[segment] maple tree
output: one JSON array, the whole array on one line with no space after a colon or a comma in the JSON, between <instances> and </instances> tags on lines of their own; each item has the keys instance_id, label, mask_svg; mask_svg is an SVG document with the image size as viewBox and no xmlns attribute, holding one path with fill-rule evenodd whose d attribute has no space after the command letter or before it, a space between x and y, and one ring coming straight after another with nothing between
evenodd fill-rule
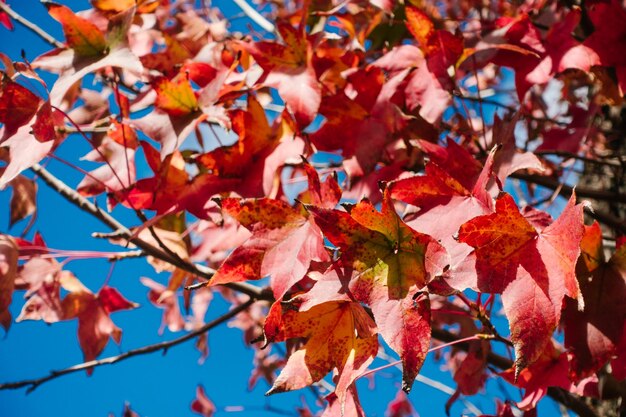
<instances>
[{"instance_id":1,"label":"maple tree","mask_svg":"<svg viewBox=\"0 0 626 417\"><path fill-rule=\"evenodd\" d=\"M488 396L495 416L534 415L545 396L580 416L623 415L626 396L626 214L624 94L626 87L626 7L617 0L509 2L351 1L237 1L248 26L239 25L217 5L189 0L90 0L90 8L80 11L52 2L41 3L64 36L60 40L13 9L10 1L0 1L0 23L9 30L23 24L53 48L32 57L0 54L3 67L0 91L0 187L10 190L9 229L0 234L0 324L11 339L10 328L25 320L77 321L77 339L85 361L39 378L0 383L0 389L34 389L50 380L194 341L202 359L209 355L208 331L225 322L241 330L254 355L249 387L264 379L270 395L309 387L314 398L287 411L266 407L267 412L329 417L368 415L360 400L370 392L358 382L398 366L402 376L386 378L398 391L386 406L387 416L413 416L420 398L409 394L426 360L442 361L453 376L448 400L439 410L449 412L462 401L471 414L484 414L470 403L474 395ZM45 185L112 231L92 234L112 246L107 252L52 248L39 230L38 211L54 210L36 195ZM144 285L148 304L126 299L124 284L104 280L89 288L73 270L74 263L105 259L122 268L130 258L143 258L154 269L151 278L124 273ZM114 317L126 309L130 318L151 307L163 310L159 332L184 334L103 358L104 347L123 338ZM204 417L224 412L218 399L199 385L191 409ZM82 158L68 159L58 150L71 141L86 142L91 150ZM492 379L520 388L521 395L511 399L484 387ZM214 311L214 297L231 306L225 314ZM72 171L76 182L58 178L62 169ZM127 404L123 416L138 416Z\"/></svg>"}]
</instances>

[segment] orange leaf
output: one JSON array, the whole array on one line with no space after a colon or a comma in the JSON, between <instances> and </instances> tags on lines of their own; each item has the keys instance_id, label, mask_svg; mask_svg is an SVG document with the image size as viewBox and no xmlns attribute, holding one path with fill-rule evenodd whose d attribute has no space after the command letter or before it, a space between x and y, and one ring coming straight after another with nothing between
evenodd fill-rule
<instances>
[{"instance_id":1,"label":"orange leaf","mask_svg":"<svg viewBox=\"0 0 626 417\"><path fill-rule=\"evenodd\" d=\"M328 302L314 306L310 310L297 312L285 307L271 309L276 313L281 315L279 324L283 330L273 342L293 338L307 338L305 345L290 356L285 367L267 394L289 391L306 387L321 379L335 368L340 372L335 393L341 403L345 402L348 389L357 376L364 372L377 354L378 344L375 323L358 302Z\"/></svg>"},{"instance_id":2,"label":"orange leaf","mask_svg":"<svg viewBox=\"0 0 626 417\"><path fill-rule=\"evenodd\" d=\"M197 98L187 78L178 76L173 81L163 77L158 78L153 84L155 90L157 94L155 105L166 112L171 116L183 116L197 111L199 107Z\"/></svg>"},{"instance_id":3,"label":"orange leaf","mask_svg":"<svg viewBox=\"0 0 626 417\"><path fill-rule=\"evenodd\" d=\"M104 12L121 12L137 5L137 13L150 13L155 11L159 5L159 0L91 0L93 7Z\"/></svg>"},{"instance_id":4,"label":"orange leaf","mask_svg":"<svg viewBox=\"0 0 626 417\"><path fill-rule=\"evenodd\" d=\"M434 30L434 25L429 16L416 7L409 5L405 8L406 14L406 26L411 33L419 43L421 48L425 51L427 47L429 39L433 34Z\"/></svg>"},{"instance_id":5,"label":"orange leaf","mask_svg":"<svg viewBox=\"0 0 626 417\"><path fill-rule=\"evenodd\" d=\"M107 44L104 35L95 24L83 18L76 15L72 10L65 6L55 3L49 2L45 4L50 15L62 24L64 34L66 38L67 45L80 57L90 57L104 55L107 48Z\"/></svg>"}]
</instances>

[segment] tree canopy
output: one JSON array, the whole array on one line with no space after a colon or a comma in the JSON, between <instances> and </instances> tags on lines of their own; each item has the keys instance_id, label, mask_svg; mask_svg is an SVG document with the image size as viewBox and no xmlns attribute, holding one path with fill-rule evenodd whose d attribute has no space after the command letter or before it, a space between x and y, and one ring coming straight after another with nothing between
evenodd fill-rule
<instances>
[{"instance_id":1,"label":"tree canopy","mask_svg":"<svg viewBox=\"0 0 626 417\"><path fill-rule=\"evenodd\" d=\"M552 401L582 417L623 415L626 392L626 221L624 93L626 89L626 7L618 0L483 2L360 0L233 1L240 8L190 0L92 0L86 11L47 1L42 3L51 19L36 23L1 0L0 23L8 29L23 25L48 44L48 50L30 59L27 44L21 57L0 52L3 67L0 91L0 187L9 190L8 230L0 234L0 323L11 339L10 328L24 321L77 322L77 340L84 357L75 367L40 369L41 378L0 382L0 388L33 390L51 380L194 341L202 359L209 355L208 331L226 322L242 331L244 342L254 350L251 377L241 375L242 385L268 384L267 396L306 388L311 395L301 403L265 412L328 417L371 415L358 396L374 395L358 382L397 367L402 372L375 381L401 387L396 398L383 407L389 417L415 416L415 403L425 400L408 395L426 360L440 361L452 376L448 402L431 405L436 412L484 414L470 403L474 396L487 396L494 416L534 416L540 401ZM46 186L100 224L91 236L108 250L87 250L69 240L63 248L49 246L37 213L51 212L70 229L85 221L58 211L37 193ZM142 309L162 309L160 329L177 335L103 357L106 345L121 342L123 329L115 322L120 310L141 321ZM208 417L229 411L200 386L191 410ZM109 260L109 274L86 284L74 265ZM149 303L126 296L123 280L109 281L119 272L144 286ZM488 379L521 389L516 397L484 387ZM69 157L59 149L86 145L91 149L81 157ZM153 267L150 278L133 271L137 258ZM230 306L225 312L214 308L216 298ZM62 40L46 26L62 29ZM123 416L137 415L127 406Z\"/></svg>"}]
</instances>

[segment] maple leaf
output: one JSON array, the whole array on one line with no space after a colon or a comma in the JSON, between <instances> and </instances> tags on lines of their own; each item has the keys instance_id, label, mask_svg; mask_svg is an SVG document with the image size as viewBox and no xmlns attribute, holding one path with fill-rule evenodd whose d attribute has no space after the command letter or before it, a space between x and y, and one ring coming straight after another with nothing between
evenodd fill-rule
<instances>
[{"instance_id":1,"label":"maple leaf","mask_svg":"<svg viewBox=\"0 0 626 417\"><path fill-rule=\"evenodd\" d=\"M626 307L623 302L626 290L626 246L617 250L608 262L604 262L601 228L597 222L588 227L581 243L582 251L582 258L586 264L586 272L579 274L579 284L585 304L583 310L579 311L575 302L567 300L563 314L565 345L571 355L570 367L573 380L578 381L596 372L610 359L617 355L622 356L619 347L624 333L624 321L626 317Z\"/></svg>"},{"instance_id":2,"label":"maple leaf","mask_svg":"<svg viewBox=\"0 0 626 417\"><path fill-rule=\"evenodd\" d=\"M183 189L188 184L189 176L185 169L185 163L179 150L170 154L161 161L158 151L147 142L140 142L146 161L156 176L138 180L131 188L121 193L121 197L122 203L137 209L148 209L155 210L160 213L165 212L177 203Z\"/></svg>"},{"instance_id":3,"label":"maple leaf","mask_svg":"<svg viewBox=\"0 0 626 417\"><path fill-rule=\"evenodd\" d=\"M58 322L64 318L63 309L61 303L60 290L62 286L66 291L68 286L76 279L71 272L62 270L60 265L55 259L45 259L41 257L34 257L22 265L18 273L16 284L19 288L28 290L25 295L27 300L22 309L20 314L16 320L18 322L25 320L42 320L48 323ZM39 238L40 242L37 246L45 248L45 243Z\"/></svg>"},{"instance_id":4,"label":"maple leaf","mask_svg":"<svg viewBox=\"0 0 626 417\"><path fill-rule=\"evenodd\" d=\"M202 385L198 385L196 389L196 397L193 401L191 405L191 409L192 411L205 417L212 417L216 410L214 403L208 398Z\"/></svg>"},{"instance_id":5,"label":"maple leaf","mask_svg":"<svg viewBox=\"0 0 626 417\"><path fill-rule=\"evenodd\" d=\"M508 318L516 354L516 368L518 372L537 359L548 342L560 319L561 309L565 296L582 301L575 273L575 265L580 252L579 245L584 232L583 221L583 205L575 205L575 194L571 197L561 216L553 223L539 232L522 216L511 195L503 194L496 202L496 213L479 216L463 224L459 230L458 239L474 248L467 260L477 272L477 280L471 287L480 292L501 293L505 313Z\"/></svg>"},{"instance_id":6,"label":"maple leaf","mask_svg":"<svg viewBox=\"0 0 626 417\"><path fill-rule=\"evenodd\" d=\"M11 324L11 315L9 310L15 285L15 279L17 274L18 260L18 248L14 241L10 236L2 234L0 237L0 323L7 332Z\"/></svg>"},{"instance_id":7,"label":"maple leaf","mask_svg":"<svg viewBox=\"0 0 626 417\"><path fill-rule=\"evenodd\" d=\"M472 249L454 238L461 224L475 217L493 212L493 199L486 189L491 181L494 155L495 150L491 152L483 168L468 152L453 141L449 140L446 148L423 141L418 142L429 156L431 161L426 164L424 175L405 178L389 183L388 188L391 197L420 208L419 212L414 216L408 216L404 219L409 226L435 237L445 247L451 258L450 265L453 272ZM450 285L461 288L463 284L455 282L458 278L451 273L452 279L448 280ZM445 223L439 220L445 218Z\"/></svg>"},{"instance_id":8,"label":"maple leaf","mask_svg":"<svg viewBox=\"0 0 626 417\"><path fill-rule=\"evenodd\" d=\"M126 10L134 6L137 6L137 13L151 13L155 11L159 5L160 1L158 0L91 0L92 7L105 12L113 12L118 13Z\"/></svg>"},{"instance_id":9,"label":"maple leaf","mask_svg":"<svg viewBox=\"0 0 626 417\"><path fill-rule=\"evenodd\" d=\"M270 276L270 283L276 299L281 299L290 288L305 276L312 261L321 262L331 261L324 245L323 236L316 224L298 209L278 200L267 199L251 200L223 199L220 203L223 211L234 217L245 227L252 232L252 236L244 243L232 252L220 267L210 281L210 285L216 285L247 280L254 280Z\"/></svg>"},{"instance_id":10,"label":"maple leaf","mask_svg":"<svg viewBox=\"0 0 626 417\"><path fill-rule=\"evenodd\" d=\"M335 393L340 404L345 404L348 389L357 377L366 370L378 352L378 341L375 323L359 303L338 301L319 304L306 311L296 311L276 303L271 310L264 329L269 342L276 342L294 338L306 338L304 346L291 354L284 368L266 395L300 389L320 380L336 367L339 373Z\"/></svg>"},{"instance_id":11,"label":"maple leaf","mask_svg":"<svg viewBox=\"0 0 626 417\"><path fill-rule=\"evenodd\" d=\"M442 274L449 264L449 258L444 248L429 236L415 231L401 221L396 212L388 192L384 192L382 212L378 212L372 204L365 200L349 208L350 213L307 206L328 240L341 250L340 263L345 268L353 269L356 274L348 287L356 300L370 305L383 338L400 356L403 362L403 389L409 390L425 358L430 342L430 309L428 296L419 292L434 278Z\"/></svg>"},{"instance_id":12,"label":"maple leaf","mask_svg":"<svg viewBox=\"0 0 626 417\"><path fill-rule=\"evenodd\" d=\"M312 122L319 108L321 100L321 88L311 62L312 54L312 46L305 33L303 24L297 29L285 22L279 22L276 27L285 44L269 42L240 43L239 45L251 54L257 63L263 68L264 72L263 84L277 89L281 97L285 102L287 107L294 116L300 128L304 128Z\"/></svg>"},{"instance_id":13,"label":"maple leaf","mask_svg":"<svg viewBox=\"0 0 626 417\"><path fill-rule=\"evenodd\" d=\"M396 396L388 405L385 414L386 417L409 417L416 416L417 414L407 395L404 391L398 391Z\"/></svg>"},{"instance_id":14,"label":"maple leaf","mask_svg":"<svg viewBox=\"0 0 626 417\"><path fill-rule=\"evenodd\" d=\"M98 147L83 157L83 159L98 162L106 163L90 173L77 185L77 191L84 196L92 196L97 195L105 191L115 194L117 192L125 189L135 182L135 151L132 147L127 147L108 137L105 137ZM117 201L113 195L109 199L109 205L114 206Z\"/></svg>"},{"instance_id":15,"label":"maple leaf","mask_svg":"<svg viewBox=\"0 0 626 417\"><path fill-rule=\"evenodd\" d=\"M2 88L0 92L0 121L4 126L1 142L14 135L20 127L31 121L37 112L43 100L23 86L13 81L3 74L2 84Z\"/></svg>"},{"instance_id":16,"label":"maple leaf","mask_svg":"<svg viewBox=\"0 0 626 417\"><path fill-rule=\"evenodd\" d=\"M321 417L342 417L346 416L361 417L365 417L365 413L360 403L356 387L353 385L348 388L344 401L342 402L335 392L331 393L324 398L328 403L328 404Z\"/></svg>"},{"instance_id":17,"label":"maple leaf","mask_svg":"<svg viewBox=\"0 0 626 417\"><path fill-rule=\"evenodd\" d=\"M515 130L519 117L519 113L508 119L502 119L496 114L492 130L492 147L498 145L502 146L495 155L493 170L501 185L512 173L522 169L532 169L538 171L544 171L543 165L537 156L531 152L523 152L518 149L516 145Z\"/></svg>"},{"instance_id":18,"label":"maple leaf","mask_svg":"<svg viewBox=\"0 0 626 417\"><path fill-rule=\"evenodd\" d=\"M8 14L7 15L4 11L0 11L0 22L3 26L9 30L13 30L13 24ZM6 3L6 0L0 0L4 3Z\"/></svg>"},{"instance_id":19,"label":"maple leaf","mask_svg":"<svg viewBox=\"0 0 626 417\"><path fill-rule=\"evenodd\" d=\"M286 362L282 357L274 354L270 354L270 349L257 349L255 351L253 364L254 368L248 382L248 389L251 390L257 385L259 379L263 378L270 386L274 383L276 371L283 367Z\"/></svg>"},{"instance_id":20,"label":"maple leaf","mask_svg":"<svg viewBox=\"0 0 626 417\"><path fill-rule=\"evenodd\" d=\"M405 74L397 74L386 82L384 70L373 65L363 69L354 71L347 76L348 83L344 89L323 99L320 112L326 119L317 131L310 135L310 139L319 150L330 151L341 150L346 171L351 179L357 179L374 171L387 145L397 139L396 135L406 126L407 120L402 114L394 97ZM342 131L343 135L337 135L338 130Z\"/></svg>"},{"instance_id":21,"label":"maple leaf","mask_svg":"<svg viewBox=\"0 0 626 417\"><path fill-rule=\"evenodd\" d=\"M141 277L140 281L142 284L149 288L148 298L152 304L160 308L164 309L161 325L159 329L159 334L162 335L166 325L169 331L174 332L181 331L184 327L185 323L180 311L177 295L166 287L146 277Z\"/></svg>"},{"instance_id":22,"label":"maple leaf","mask_svg":"<svg viewBox=\"0 0 626 417\"><path fill-rule=\"evenodd\" d=\"M106 35L92 22L75 14L68 7L51 2L46 2L46 6L51 16L61 23L66 38L67 48L58 48L44 54L35 59L32 63L33 67L61 74L50 92L50 102L57 107L62 104L65 95L72 86L88 74L110 67L115 67L139 73L144 70L140 61L131 51L128 44L127 34L132 22L137 7L132 7L111 17L108 24Z\"/></svg>"},{"instance_id":23,"label":"maple leaf","mask_svg":"<svg viewBox=\"0 0 626 417\"><path fill-rule=\"evenodd\" d=\"M78 280L74 279L72 283L66 284L69 294L62 300L63 316L64 320L78 318L78 337L85 361L94 360L104 349L110 337L119 344L121 340L122 332L113 322L108 315L116 311L136 308L138 305L127 300L114 288L105 286L100 289L97 294L94 294L81 284ZM93 367L87 370L89 376L93 371Z\"/></svg>"},{"instance_id":24,"label":"maple leaf","mask_svg":"<svg viewBox=\"0 0 626 417\"><path fill-rule=\"evenodd\" d=\"M549 82L555 75L563 72L568 69L578 69L586 72L599 63L598 55L590 48L574 39L572 33L578 25L581 18L581 11L578 9L570 11L550 29L544 40L527 13L516 17L500 17L496 22L497 29L491 34L487 35L471 52L466 54L462 67L477 66L483 66L487 62L492 62L498 65L512 67L515 71L515 80L518 96L521 101L530 87L537 84L543 85Z\"/></svg>"},{"instance_id":25,"label":"maple leaf","mask_svg":"<svg viewBox=\"0 0 626 417\"><path fill-rule=\"evenodd\" d=\"M517 386L525 389L524 398L516 405L523 410L529 410L535 408L539 400L547 394L548 387L559 387L569 391L576 392L578 387L569 380L568 375L568 362L567 353L558 351L551 340L543 349L540 356L534 364L523 370L518 375L516 370L512 368L499 374L511 383ZM596 382L590 381L594 386L583 387L580 383L580 388L590 391L597 389L597 379L594 378Z\"/></svg>"},{"instance_id":26,"label":"maple leaf","mask_svg":"<svg viewBox=\"0 0 626 417\"><path fill-rule=\"evenodd\" d=\"M10 203L10 208L11 214L10 216L9 227L12 227L17 222L35 214L37 210L36 198L37 194L37 186L36 182L22 175L19 175L8 183L12 188L12 193Z\"/></svg>"},{"instance_id":27,"label":"maple leaf","mask_svg":"<svg viewBox=\"0 0 626 417\"><path fill-rule=\"evenodd\" d=\"M446 30L435 30L432 20L422 10L408 4L405 9L406 13L406 25L419 44L419 48L412 45L402 45L394 48L373 64L407 81L402 86L405 97L406 104L410 111L419 107L419 113L428 123L434 123L439 120L445 110L451 102L451 90L453 85L447 71L448 67L454 65L463 52L463 44L462 40Z\"/></svg>"},{"instance_id":28,"label":"maple leaf","mask_svg":"<svg viewBox=\"0 0 626 417\"><path fill-rule=\"evenodd\" d=\"M41 99L24 87L7 78L3 78L0 93L0 121L3 125L0 137L0 147L5 147L9 149L9 158L0 177L0 189L2 189L22 171L29 168L40 161L59 143L63 136L57 132L56 128L64 125L62 115L57 111L52 109L49 102Z\"/></svg>"},{"instance_id":29,"label":"maple leaf","mask_svg":"<svg viewBox=\"0 0 626 417\"><path fill-rule=\"evenodd\" d=\"M447 70L450 66L454 66L464 51L463 38L457 36L446 30L435 30L434 23L428 15L418 8L408 4L405 9L407 22L407 27L418 42L421 49L427 57L429 69L439 79L443 81L447 76Z\"/></svg>"},{"instance_id":30,"label":"maple leaf","mask_svg":"<svg viewBox=\"0 0 626 417\"><path fill-rule=\"evenodd\" d=\"M222 146L211 151L197 156L196 160L201 169L208 172L196 176L185 196L187 207L197 212L202 212L206 203L214 194L233 190L243 197L256 197L276 195L279 191L278 172L288 158L300 158L305 151L304 141L300 138L291 136L292 132L283 118L277 118L271 126L260 103L251 94L248 98L248 107L246 111L239 109L231 112L232 125L239 138L235 144L228 146Z\"/></svg>"},{"instance_id":31,"label":"maple leaf","mask_svg":"<svg viewBox=\"0 0 626 417\"><path fill-rule=\"evenodd\" d=\"M606 66L615 67L618 82L622 95L626 90L626 60L623 56L623 52L626 47L626 30L621 23L626 19L626 11L621 3L617 0L603 1L596 1L585 2L585 6L587 10L587 14L593 25L594 29L593 33L585 40L583 44L596 53L599 58L599 64Z\"/></svg>"},{"instance_id":32,"label":"maple leaf","mask_svg":"<svg viewBox=\"0 0 626 417\"><path fill-rule=\"evenodd\" d=\"M487 379L487 357L491 349L489 341L482 340L469 341L469 348L465 350L452 347L448 363L450 370L457 385L457 390L446 403L447 410L457 398L459 394L468 395L475 395L483 388ZM458 339L470 337L480 333L474 319L467 309L466 305L457 298L449 299L443 296L431 296L431 308L437 314L433 314L432 326L442 328L446 326L454 326L459 328L454 333Z\"/></svg>"}]
</instances>

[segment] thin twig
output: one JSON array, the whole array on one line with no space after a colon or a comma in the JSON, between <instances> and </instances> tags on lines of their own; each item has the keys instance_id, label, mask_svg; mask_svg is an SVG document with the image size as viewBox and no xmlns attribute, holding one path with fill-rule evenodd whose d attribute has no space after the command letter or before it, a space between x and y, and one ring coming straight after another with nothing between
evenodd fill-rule
<instances>
[{"instance_id":1,"label":"thin twig","mask_svg":"<svg viewBox=\"0 0 626 417\"><path fill-rule=\"evenodd\" d=\"M57 178L39 164L35 164L31 169L42 178L43 181L67 200L82 210L92 215L111 228L117 236L126 239L141 249L147 254L153 256L204 279L210 280L216 271L205 266L179 260L172 257L164 251L137 237L126 227L110 215L110 214L94 204ZM225 286L259 300L272 300L271 293L259 287L245 283L230 283Z\"/></svg>"},{"instance_id":2,"label":"thin twig","mask_svg":"<svg viewBox=\"0 0 626 417\"><path fill-rule=\"evenodd\" d=\"M247 3L245 0L233 0L234 3L252 20L262 28L268 32L275 32L275 26Z\"/></svg>"},{"instance_id":3,"label":"thin twig","mask_svg":"<svg viewBox=\"0 0 626 417\"><path fill-rule=\"evenodd\" d=\"M105 365L109 365L120 362L135 356L156 352L161 350L165 352L172 347L194 338L225 322L246 309L256 301L252 297L248 301L234 308L223 315L205 324L197 329L178 338L168 341L158 343L131 350L118 355L82 363L64 369L52 371L49 375L40 378L8 383L0 384L0 390L17 389L25 387L29 387L26 393L30 393L40 385L55 378L80 371L94 368Z\"/></svg>"},{"instance_id":4,"label":"thin twig","mask_svg":"<svg viewBox=\"0 0 626 417\"><path fill-rule=\"evenodd\" d=\"M626 194L621 194L616 192L576 186L576 195L580 197L613 202L626 203ZM548 188L554 190L561 186L561 182L552 178L544 176L527 174L518 172L514 172L510 177L518 179ZM572 193L574 188L571 186L563 184L561 189L560 194L569 197Z\"/></svg>"},{"instance_id":5,"label":"thin twig","mask_svg":"<svg viewBox=\"0 0 626 417\"><path fill-rule=\"evenodd\" d=\"M557 402L564 405L568 408L576 413L581 417L598 417L598 414L587 404L581 399L564 389L556 387L548 387L548 396ZM492 365L503 370L511 368L514 364L512 360L492 352L488 352L487 357L487 362ZM432 337L444 342L451 342L457 339L457 336L452 333L442 329L436 328L432 328ZM467 351L469 348L469 343L457 343L456 347Z\"/></svg>"},{"instance_id":6,"label":"thin twig","mask_svg":"<svg viewBox=\"0 0 626 417\"><path fill-rule=\"evenodd\" d=\"M59 41L45 31L40 27L34 23L28 20L16 12L6 3L0 2L0 9L7 14L16 21L32 31L39 36L45 41L57 48L65 48L66 46L64 43Z\"/></svg>"}]
</instances>

